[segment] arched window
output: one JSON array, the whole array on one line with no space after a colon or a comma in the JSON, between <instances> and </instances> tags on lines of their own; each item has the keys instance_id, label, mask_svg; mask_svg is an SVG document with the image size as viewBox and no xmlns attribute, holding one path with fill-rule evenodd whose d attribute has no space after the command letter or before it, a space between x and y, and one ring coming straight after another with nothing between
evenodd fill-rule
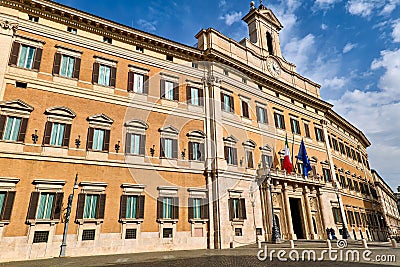
<instances>
[{"instance_id":1,"label":"arched window","mask_svg":"<svg viewBox=\"0 0 400 267\"><path fill-rule=\"evenodd\" d=\"M270 54L270 55L274 55L273 43L272 36L268 31L266 35L267 39L267 48Z\"/></svg>"}]
</instances>

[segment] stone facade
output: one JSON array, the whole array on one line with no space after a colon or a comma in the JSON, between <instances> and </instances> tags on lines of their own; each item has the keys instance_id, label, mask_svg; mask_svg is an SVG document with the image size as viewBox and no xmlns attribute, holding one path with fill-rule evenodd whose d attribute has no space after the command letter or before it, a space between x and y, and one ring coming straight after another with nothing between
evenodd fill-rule
<instances>
[{"instance_id":1,"label":"stone facade","mask_svg":"<svg viewBox=\"0 0 400 267\"><path fill-rule=\"evenodd\" d=\"M379 239L372 214L380 206L366 150L370 143L361 132L332 110L332 105L322 100L319 91L321 86L296 73L295 65L283 59L278 36L282 26L271 10L262 5L251 9L243 19L249 26L250 38L237 42L212 29L202 30L196 36L199 45L194 48L134 29L46 0L0 1L0 166L0 239L1 261L59 256L69 195L73 192L72 209L67 236L66 256L188 249L217 249L243 245L272 239L272 220L276 221L283 239L327 239L326 228L332 228L339 234L345 225L353 239ZM306 176L301 171L301 163L295 156L303 139L313 170ZM286 137L288 138L296 171L287 173L281 169Z\"/></svg>"}]
</instances>

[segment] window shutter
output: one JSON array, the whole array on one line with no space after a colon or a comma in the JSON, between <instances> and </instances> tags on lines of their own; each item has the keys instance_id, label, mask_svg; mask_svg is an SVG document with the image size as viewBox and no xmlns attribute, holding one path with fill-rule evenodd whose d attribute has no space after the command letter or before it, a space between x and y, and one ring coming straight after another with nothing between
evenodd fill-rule
<instances>
[{"instance_id":1,"label":"window shutter","mask_svg":"<svg viewBox=\"0 0 400 267\"><path fill-rule=\"evenodd\" d=\"M234 100L233 96L229 96L230 100L230 112L234 112Z\"/></svg>"},{"instance_id":2,"label":"window shutter","mask_svg":"<svg viewBox=\"0 0 400 267\"><path fill-rule=\"evenodd\" d=\"M126 135L125 146L125 154L130 154L131 152L131 138L132 134L131 133L127 133Z\"/></svg>"},{"instance_id":3,"label":"window shutter","mask_svg":"<svg viewBox=\"0 0 400 267\"><path fill-rule=\"evenodd\" d=\"M188 157L189 155L188 159L190 160L193 160L193 142L189 142L188 145L188 150L189 154Z\"/></svg>"},{"instance_id":4,"label":"window shutter","mask_svg":"<svg viewBox=\"0 0 400 267\"><path fill-rule=\"evenodd\" d=\"M62 55L59 53L55 53L54 57L53 70L53 75L59 75L60 70L61 58Z\"/></svg>"},{"instance_id":5,"label":"window shutter","mask_svg":"<svg viewBox=\"0 0 400 267\"><path fill-rule=\"evenodd\" d=\"M246 199L243 198L239 199L239 215L240 219L247 219L246 212L245 200Z\"/></svg>"},{"instance_id":6,"label":"window shutter","mask_svg":"<svg viewBox=\"0 0 400 267\"><path fill-rule=\"evenodd\" d=\"M263 114L264 112L264 117L265 123L268 123L267 110L263 108L262 109Z\"/></svg>"},{"instance_id":7,"label":"window shutter","mask_svg":"<svg viewBox=\"0 0 400 267\"><path fill-rule=\"evenodd\" d=\"M293 133L295 132L293 119L291 118L290 117L290 122L292 134Z\"/></svg>"},{"instance_id":8,"label":"window shutter","mask_svg":"<svg viewBox=\"0 0 400 267\"><path fill-rule=\"evenodd\" d=\"M204 219L208 219L209 217L209 207L208 200L207 198L203 198L201 202L201 218Z\"/></svg>"},{"instance_id":9,"label":"window shutter","mask_svg":"<svg viewBox=\"0 0 400 267\"><path fill-rule=\"evenodd\" d=\"M174 90L173 88L174 92L174 100L179 101L179 85L178 83L174 83Z\"/></svg>"},{"instance_id":10,"label":"window shutter","mask_svg":"<svg viewBox=\"0 0 400 267\"><path fill-rule=\"evenodd\" d=\"M95 84L99 83L98 82L99 74L99 70L100 64L95 62L93 65L92 79L92 83Z\"/></svg>"},{"instance_id":11,"label":"window shutter","mask_svg":"<svg viewBox=\"0 0 400 267\"><path fill-rule=\"evenodd\" d=\"M105 208L106 198L106 194L100 194L99 197L99 201L97 206L97 210L96 219L104 219Z\"/></svg>"},{"instance_id":12,"label":"window shutter","mask_svg":"<svg viewBox=\"0 0 400 267\"><path fill-rule=\"evenodd\" d=\"M53 203L53 207L51 217L51 219L56 220L60 220L62 210L63 200L64 193L62 192L58 193L56 193Z\"/></svg>"},{"instance_id":13,"label":"window shutter","mask_svg":"<svg viewBox=\"0 0 400 267\"><path fill-rule=\"evenodd\" d=\"M237 152L237 148L232 148L233 152L233 165L237 165L236 166L238 165Z\"/></svg>"},{"instance_id":14,"label":"window shutter","mask_svg":"<svg viewBox=\"0 0 400 267\"><path fill-rule=\"evenodd\" d=\"M278 128L278 118L279 120L278 115L277 113L274 113L275 127Z\"/></svg>"},{"instance_id":15,"label":"window shutter","mask_svg":"<svg viewBox=\"0 0 400 267\"><path fill-rule=\"evenodd\" d=\"M229 213L229 219L231 222L234 218L234 211L233 200L231 197L229 200L228 198Z\"/></svg>"},{"instance_id":16,"label":"window shutter","mask_svg":"<svg viewBox=\"0 0 400 267\"><path fill-rule=\"evenodd\" d=\"M94 128L88 128L87 144L87 150L92 150L93 144L93 138L94 132Z\"/></svg>"},{"instance_id":17,"label":"window shutter","mask_svg":"<svg viewBox=\"0 0 400 267\"><path fill-rule=\"evenodd\" d=\"M16 192L14 191L11 191L7 192L5 200L3 207L3 211L0 211L0 216L1 214L0 221L4 220L5 221L9 221L11 217L12 211L13 206Z\"/></svg>"},{"instance_id":18,"label":"window shutter","mask_svg":"<svg viewBox=\"0 0 400 267\"><path fill-rule=\"evenodd\" d=\"M126 214L127 204L128 195L121 195L120 202L120 213L119 217L120 219L124 219L126 218Z\"/></svg>"},{"instance_id":19,"label":"window shutter","mask_svg":"<svg viewBox=\"0 0 400 267\"><path fill-rule=\"evenodd\" d=\"M258 122L262 121L260 119L260 115L258 114L262 111L260 107L256 107L256 114L257 122Z\"/></svg>"},{"instance_id":20,"label":"window shutter","mask_svg":"<svg viewBox=\"0 0 400 267\"><path fill-rule=\"evenodd\" d=\"M52 128L53 123L48 121L45 124L45 130L43 138L43 144L47 144L46 145L50 144L50 140L51 136Z\"/></svg>"},{"instance_id":21,"label":"window shutter","mask_svg":"<svg viewBox=\"0 0 400 267\"><path fill-rule=\"evenodd\" d=\"M41 61L42 53L42 49L38 48L36 48L34 61L33 65L33 69L35 70L39 70Z\"/></svg>"},{"instance_id":22,"label":"window shutter","mask_svg":"<svg viewBox=\"0 0 400 267\"><path fill-rule=\"evenodd\" d=\"M224 146L224 156L226 161L228 161L228 152L229 154L228 147L226 146Z\"/></svg>"},{"instance_id":23,"label":"window shutter","mask_svg":"<svg viewBox=\"0 0 400 267\"><path fill-rule=\"evenodd\" d=\"M146 135L140 135L140 144L139 151L140 155L145 155L146 143Z\"/></svg>"},{"instance_id":24,"label":"window shutter","mask_svg":"<svg viewBox=\"0 0 400 267\"><path fill-rule=\"evenodd\" d=\"M204 143L200 143L200 150L201 156L200 160L203 161L205 161L205 147Z\"/></svg>"},{"instance_id":25,"label":"window shutter","mask_svg":"<svg viewBox=\"0 0 400 267\"><path fill-rule=\"evenodd\" d=\"M172 142L173 158L178 159L178 141L177 139L173 139Z\"/></svg>"},{"instance_id":26,"label":"window shutter","mask_svg":"<svg viewBox=\"0 0 400 267\"><path fill-rule=\"evenodd\" d=\"M160 96L161 98L165 98L165 80L161 79L160 82Z\"/></svg>"},{"instance_id":27,"label":"window shutter","mask_svg":"<svg viewBox=\"0 0 400 267\"><path fill-rule=\"evenodd\" d=\"M190 219L194 219L194 200L193 198L189 198L188 201L188 217L189 221Z\"/></svg>"},{"instance_id":28,"label":"window shutter","mask_svg":"<svg viewBox=\"0 0 400 267\"><path fill-rule=\"evenodd\" d=\"M186 87L186 92L187 104L190 104L191 102L191 87L189 86Z\"/></svg>"},{"instance_id":29,"label":"window shutter","mask_svg":"<svg viewBox=\"0 0 400 267\"><path fill-rule=\"evenodd\" d=\"M253 155L252 151L247 151L247 158L248 168L254 168Z\"/></svg>"},{"instance_id":30,"label":"window shutter","mask_svg":"<svg viewBox=\"0 0 400 267\"><path fill-rule=\"evenodd\" d=\"M160 156L161 158L165 157L165 152L164 148L165 142L165 138L160 138Z\"/></svg>"},{"instance_id":31,"label":"window shutter","mask_svg":"<svg viewBox=\"0 0 400 267\"><path fill-rule=\"evenodd\" d=\"M110 80L110 85L111 87L115 87L116 85L116 73L117 69L115 67L111 67Z\"/></svg>"},{"instance_id":32,"label":"window shutter","mask_svg":"<svg viewBox=\"0 0 400 267\"><path fill-rule=\"evenodd\" d=\"M243 117L249 118L249 116L248 103L243 101L242 102L242 113Z\"/></svg>"},{"instance_id":33,"label":"window shutter","mask_svg":"<svg viewBox=\"0 0 400 267\"><path fill-rule=\"evenodd\" d=\"M27 131L28 118L22 118L21 124L18 136L18 140L19 142L23 142L25 141L26 129Z\"/></svg>"},{"instance_id":34,"label":"window shutter","mask_svg":"<svg viewBox=\"0 0 400 267\"><path fill-rule=\"evenodd\" d=\"M137 207L137 219L144 219L145 197L146 196L138 196Z\"/></svg>"},{"instance_id":35,"label":"window shutter","mask_svg":"<svg viewBox=\"0 0 400 267\"><path fill-rule=\"evenodd\" d=\"M21 44L17 42L14 42L12 48L10 57L9 61L9 65L14 66L18 65L17 64L18 58L20 47Z\"/></svg>"},{"instance_id":36,"label":"window shutter","mask_svg":"<svg viewBox=\"0 0 400 267\"><path fill-rule=\"evenodd\" d=\"M134 87L134 73L130 71L129 73L128 71L128 79L127 90L128 92L132 92Z\"/></svg>"},{"instance_id":37,"label":"window shutter","mask_svg":"<svg viewBox=\"0 0 400 267\"><path fill-rule=\"evenodd\" d=\"M224 110L224 93L221 92L220 95L221 101L220 99L221 103L221 110Z\"/></svg>"},{"instance_id":38,"label":"window shutter","mask_svg":"<svg viewBox=\"0 0 400 267\"><path fill-rule=\"evenodd\" d=\"M312 165L314 166L310 166L312 167L312 172L313 176L316 176L317 174L316 170L316 166Z\"/></svg>"},{"instance_id":39,"label":"window shutter","mask_svg":"<svg viewBox=\"0 0 400 267\"><path fill-rule=\"evenodd\" d=\"M163 219L163 197L159 197L157 200L157 218L159 219Z\"/></svg>"},{"instance_id":40,"label":"window shutter","mask_svg":"<svg viewBox=\"0 0 400 267\"><path fill-rule=\"evenodd\" d=\"M36 212L37 210L40 193L38 192L32 192L31 194L29 206L27 216L27 220L32 220L36 219Z\"/></svg>"},{"instance_id":41,"label":"window shutter","mask_svg":"<svg viewBox=\"0 0 400 267\"><path fill-rule=\"evenodd\" d=\"M317 128L314 127L315 135L317 141L318 139L318 135Z\"/></svg>"},{"instance_id":42,"label":"window shutter","mask_svg":"<svg viewBox=\"0 0 400 267\"><path fill-rule=\"evenodd\" d=\"M0 139L3 139L3 135L5 124L7 117L8 116L2 115L0 117Z\"/></svg>"},{"instance_id":43,"label":"window shutter","mask_svg":"<svg viewBox=\"0 0 400 267\"><path fill-rule=\"evenodd\" d=\"M81 59L79 58L75 58L74 68L73 77L74 78L79 80L80 73Z\"/></svg>"},{"instance_id":44,"label":"window shutter","mask_svg":"<svg viewBox=\"0 0 400 267\"><path fill-rule=\"evenodd\" d=\"M149 77L148 75L144 75L143 80L144 80L143 89L143 94L144 94L148 95L149 93Z\"/></svg>"},{"instance_id":45,"label":"window shutter","mask_svg":"<svg viewBox=\"0 0 400 267\"><path fill-rule=\"evenodd\" d=\"M69 147L70 134L71 130L71 124L66 124L65 127L63 141L63 146L65 147Z\"/></svg>"},{"instance_id":46,"label":"window shutter","mask_svg":"<svg viewBox=\"0 0 400 267\"><path fill-rule=\"evenodd\" d=\"M179 199L178 197L174 197L173 200L173 219L179 219Z\"/></svg>"},{"instance_id":47,"label":"window shutter","mask_svg":"<svg viewBox=\"0 0 400 267\"><path fill-rule=\"evenodd\" d=\"M109 151L110 135L110 130L105 130L104 136L103 151L107 151L107 152Z\"/></svg>"},{"instance_id":48,"label":"window shutter","mask_svg":"<svg viewBox=\"0 0 400 267\"><path fill-rule=\"evenodd\" d=\"M280 116L282 127L282 129L286 129L284 115L282 115Z\"/></svg>"},{"instance_id":49,"label":"window shutter","mask_svg":"<svg viewBox=\"0 0 400 267\"><path fill-rule=\"evenodd\" d=\"M78 194L77 210L76 213L76 220L84 219L83 218L83 216L85 204L85 200L86 194L82 193Z\"/></svg>"},{"instance_id":50,"label":"window shutter","mask_svg":"<svg viewBox=\"0 0 400 267\"><path fill-rule=\"evenodd\" d=\"M204 98L203 89L199 88L198 91L199 98L199 102L200 106L204 106L204 101L203 96Z\"/></svg>"}]
</instances>

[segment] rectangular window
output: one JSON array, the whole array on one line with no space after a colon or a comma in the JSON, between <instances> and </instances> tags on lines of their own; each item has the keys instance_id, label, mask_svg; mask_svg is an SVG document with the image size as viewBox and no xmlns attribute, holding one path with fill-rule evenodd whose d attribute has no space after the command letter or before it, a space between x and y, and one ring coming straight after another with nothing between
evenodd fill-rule
<instances>
[{"instance_id":1,"label":"rectangular window","mask_svg":"<svg viewBox=\"0 0 400 267\"><path fill-rule=\"evenodd\" d=\"M301 134L300 127L299 123L297 119L292 118L290 119L292 132L295 134Z\"/></svg>"},{"instance_id":2,"label":"rectangular window","mask_svg":"<svg viewBox=\"0 0 400 267\"><path fill-rule=\"evenodd\" d=\"M173 236L173 228L163 228L163 238L172 238Z\"/></svg>"},{"instance_id":3,"label":"rectangular window","mask_svg":"<svg viewBox=\"0 0 400 267\"><path fill-rule=\"evenodd\" d=\"M321 169L323 170L323 172L324 178L326 182L330 182L332 181L331 177L330 170L326 168Z\"/></svg>"},{"instance_id":4,"label":"rectangular window","mask_svg":"<svg viewBox=\"0 0 400 267\"><path fill-rule=\"evenodd\" d=\"M165 99L172 100L174 100L174 83L169 81L165 81L165 96L164 94Z\"/></svg>"},{"instance_id":5,"label":"rectangular window","mask_svg":"<svg viewBox=\"0 0 400 267\"><path fill-rule=\"evenodd\" d=\"M33 243L47 243L48 241L49 231L36 231L34 232Z\"/></svg>"},{"instance_id":6,"label":"rectangular window","mask_svg":"<svg viewBox=\"0 0 400 267\"><path fill-rule=\"evenodd\" d=\"M55 193L41 193L40 196L38 209L36 218L39 219L51 219L51 217L53 206L54 201Z\"/></svg>"},{"instance_id":7,"label":"rectangular window","mask_svg":"<svg viewBox=\"0 0 400 267\"><path fill-rule=\"evenodd\" d=\"M95 231L96 233L95 229L86 229L88 230L83 230L82 235L82 241L95 240Z\"/></svg>"},{"instance_id":8,"label":"rectangular window","mask_svg":"<svg viewBox=\"0 0 400 267\"><path fill-rule=\"evenodd\" d=\"M267 122L268 122L266 109L262 107L257 107L257 121L260 123L267 124Z\"/></svg>"},{"instance_id":9,"label":"rectangular window","mask_svg":"<svg viewBox=\"0 0 400 267\"><path fill-rule=\"evenodd\" d=\"M242 232L242 228L235 228L235 236L242 236L243 235Z\"/></svg>"},{"instance_id":10,"label":"rectangular window","mask_svg":"<svg viewBox=\"0 0 400 267\"><path fill-rule=\"evenodd\" d=\"M242 116L246 118L250 118L249 115L249 104L245 101L243 101L241 102L242 106Z\"/></svg>"},{"instance_id":11,"label":"rectangular window","mask_svg":"<svg viewBox=\"0 0 400 267\"><path fill-rule=\"evenodd\" d=\"M131 134L130 137L131 144L129 153L131 154L138 155L140 154L141 135L137 134Z\"/></svg>"},{"instance_id":12,"label":"rectangular window","mask_svg":"<svg viewBox=\"0 0 400 267\"><path fill-rule=\"evenodd\" d=\"M34 47L29 46L25 45L21 45L19 58L17 66L23 68L32 69L33 67L35 55L35 52L36 48Z\"/></svg>"},{"instance_id":13,"label":"rectangular window","mask_svg":"<svg viewBox=\"0 0 400 267\"><path fill-rule=\"evenodd\" d=\"M137 229L126 229L125 238L126 239L136 239L137 237Z\"/></svg>"},{"instance_id":14,"label":"rectangular window","mask_svg":"<svg viewBox=\"0 0 400 267\"><path fill-rule=\"evenodd\" d=\"M173 207L174 209L173 202L173 198L169 197L165 197L164 199L163 197L163 211L162 218L165 219L173 219Z\"/></svg>"},{"instance_id":15,"label":"rectangular window","mask_svg":"<svg viewBox=\"0 0 400 267\"><path fill-rule=\"evenodd\" d=\"M229 165L236 165L237 167L237 149L233 147L227 146L224 147L225 153L225 159Z\"/></svg>"},{"instance_id":16,"label":"rectangular window","mask_svg":"<svg viewBox=\"0 0 400 267\"><path fill-rule=\"evenodd\" d=\"M50 145L58 146L62 146L63 145L64 133L65 124L55 123L53 123L51 135L50 141Z\"/></svg>"},{"instance_id":17,"label":"rectangular window","mask_svg":"<svg viewBox=\"0 0 400 267\"><path fill-rule=\"evenodd\" d=\"M107 37L103 37L103 42L105 43L112 44L112 38Z\"/></svg>"},{"instance_id":18,"label":"rectangular window","mask_svg":"<svg viewBox=\"0 0 400 267\"><path fill-rule=\"evenodd\" d=\"M198 198L194 198L193 201L193 219L202 219L201 212L202 199Z\"/></svg>"},{"instance_id":19,"label":"rectangular window","mask_svg":"<svg viewBox=\"0 0 400 267\"><path fill-rule=\"evenodd\" d=\"M203 156L204 150L204 144L196 142L189 142L189 160L203 161L204 159L204 154Z\"/></svg>"},{"instance_id":20,"label":"rectangular window","mask_svg":"<svg viewBox=\"0 0 400 267\"><path fill-rule=\"evenodd\" d=\"M339 151L339 148L338 143L336 139L332 137L332 142L333 148L335 151Z\"/></svg>"},{"instance_id":21,"label":"rectangular window","mask_svg":"<svg viewBox=\"0 0 400 267\"><path fill-rule=\"evenodd\" d=\"M106 86L110 86L111 71L111 67L110 66L102 65L100 63L99 69L98 84L101 85Z\"/></svg>"},{"instance_id":22,"label":"rectangular window","mask_svg":"<svg viewBox=\"0 0 400 267\"><path fill-rule=\"evenodd\" d=\"M243 220L247 218L246 214L245 199L243 198L231 198L228 200L229 208L230 220Z\"/></svg>"},{"instance_id":23,"label":"rectangular window","mask_svg":"<svg viewBox=\"0 0 400 267\"><path fill-rule=\"evenodd\" d=\"M136 94L137 93L143 94L144 92L144 75L140 74L134 73L134 79L133 90Z\"/></svg>"},{"instance_id":24,"label":"rectangular window","mask_svg":"<svg viewBox=\"0 0 400 267\"><path fill-rule=\"evenodd\" d=\"M7 117L6 126L4 131L3 140L13 141L17 141L20 130L21 123L22 119L21 118L13 117Z\"/></svg>"},{"instance_id":25,"label":"rectangular window","mask_svg":"<svg viewBox=\"0 0 400 267\"><path fill-rule=\"evenodd\" d=\"M253 153L253 151L246 151L246 162L247 166L245 167L250 168L252 168L250 169L254 168Z\"/></svg>"},{"instance_id":26,"label":"rectangular window","mask_svg":"<svg viewBox=\"0 0 400 267\"><path fill-rule=\"evenodd\" d=\"M165 139L164 146L164 156L167 158L173 158L173 140L171 139Z\"/></svg>"},{"instance_id":27,"label":"rectangular window","mask_svg":"<svg viewBox=\"0 0 400 267\"><path fill-rule=\"evenodd\" d=\"M99 195L87 194L85 200L84 211L83 218L86 219L96 219L97 210Z\"/></svg>"},{"instance_id":28,"label":"rectangular window","mask_svg":"<svg viewBox=\"0 0 400 267\"><path fill-rule=\"evenodd\" d=\"M104 138L105 130L101 129L94 129L93 138L93 143L92 150L102 151L103 149L104 142Z\"/></svg>"},{"instance_id":29,"label":"rectangular window","mask_svg":"<svg viewBox=\"0 0 400 267\"><path fill-rule=\"evenodd\" d=\"M138 197L136 196L127 196L126 217L128 219L137 218L137 205Z\"/></svg>"},{"instance_id":30,"label":"rectangular window","mask_svg":"<svg viewBox=\"0 0 400 267\"><path fill-rule=\"evenodd\" d=\"M339 149L341 153L341 154L345 155L345 151L344 144L341 142L339 142Z\"/></svg>"},{"instance_id":31,"label":"rectangular window","mask_svg":"<svg viewBox=\"0 0 400 267\"><path fill-rule=\"evenodd\" d=\"M308 139L309 138L311 137L309 128L309 124L308 123L304 123L304 127L305 135Z\"/></svg>"},{"instance_id":32,"label":"rectangular window","mask_svg":"<svg viewBox=\"0 0 400 267\"><path fill-rule=\"evenodd\" d=\"M37 22L35 23L39 22L39 17L30 15L28 15L28 20L33 22Z\"/></svg>"},{"instance_id":33,"label":"rectangular window","mask_svg":"<svg viewBox=\"0 0 400 267\"><path fill-rule=\"evenodd\" d=\"M199 106L200 105L200 101L199 90L198 88L191 87L193 88L190 88L190 104Z\"/></svg>"},{"instance_id":34,"label":"rectangular window","mask_svg":"<svg viewBox=\"0 0 400 267\"><path fill-rule=\"evenodd\" d=\"M354 215L352 211L347 211L347 214L348 224L354 225L355 223Z\"/></svg>"},{"instance_id":35,"label":"rectangular window","mask_svg":"<svg viewBox=\"0 0 400 267\"><path fill-rule=\"evenodd\" d=\"M136 51L137 51L141 53L145 52L144 51L144 48L140 46L136 46Z\"/></svg>"},{"instance_id":36,"label":"rectangular window","mask_svg":"<svg viewBox=\"0 0 400 267\"><path fill-rule=\"evenodd\" d=\"M61 55L61 62L59 75L62 76L70 78L72 78L74 73L75 58L70 56L65 55Z\"/></svg>"},{"instance_id":37,"label":"rectangular window","mask_svg":"<svg viewBox=\"0 0 400 267\"><path fill-rule=\"evenodd\" d=\"M316 140L320 142L324 142L325 141L323 133L323 130L320 128L315 127L315 130Z\"/></svg>"},{"instance_id":38,"label":"rectangular window","mask_svg":"<svg viewBox=\"0 0 400 267\"><path fill-rule=\"evenodd\" d=\"M285 129L285 126L284 115L280 113L275 112L274 114L275 124L276 128L283 129Z\"/></svg>"},{"instance_id":39,"label":"rectangular window","mask_svg":"<svg viewBox=\"0 0 400 267\"><path fill-rule=\"evenodd\" d=\"M234 112L234 109L233 96L223 93L221 93L221 106L222 110L223 110L227 112Z\"/></svg>"},{"instance_id":40,"label":"rectangular window","mask_svg":"<svg viewBox=\"0 0 400 267\"><path fill-rule=\"evenodd\" d=\"M350 147L346 145L345 148L347 157L351 158L349 157L351 157L351 152Z\"/></svg>"},{"instance_id":41,"label":"rectangular window","mask_svg":"<svg viewBox=\"0 0 400 267\"><path fill-rule=\"evenodd\" d=\"M77 34L77 29L76 28L68 27L67 26L67 31L73 34Z\"/></svg>"},{"instance_id":42,"label":"rectangular window","mask_svg":"<svg viewBox=\"0 0 400 267\"><path fill-rule=\"evenodd\" d=\"M340 210L339 208L332 208L332 210L334 218L336 224L342 223L342 219L341 215Z\"/></svg>"},{"instance_id":43,"label":"rectangular window","mask_svg":"<svg viewBox=\"0 0 400 267\"><path fill-rule=\"evenodd\" d=\"M262 157L262 164L264 165L261 165L269 168L273 167L272 166L272 156L270 155L263 154Z\"/></svg>"},{"instance_id":44,"label":"rectangular window","mask_svg":"<svg viewBox=\"0 0 400 267\"><path fill-rule=\"evenodd\" d=\"M0 192L0 219L1 221L3 208L5 202L6 196L6 192Z\"/></svg>"}]
</instances>

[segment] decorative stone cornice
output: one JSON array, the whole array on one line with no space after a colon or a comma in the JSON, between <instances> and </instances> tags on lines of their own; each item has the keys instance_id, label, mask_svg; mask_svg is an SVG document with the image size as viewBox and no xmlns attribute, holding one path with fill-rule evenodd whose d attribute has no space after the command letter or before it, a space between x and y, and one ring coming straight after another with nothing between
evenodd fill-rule
<instances>
[{"instance_id":1,"label":"decorative stone cornice","mask_svg":"<svg viewBox=\"0 0 400 267\"><path fill-rule=\"evenodd\" d=\"M19 24L18 23L10 22L6 20L1 20L0 18L0 27L6 30L11 30L15 32L18 28Z\"/></svg>"}]
</instances>

